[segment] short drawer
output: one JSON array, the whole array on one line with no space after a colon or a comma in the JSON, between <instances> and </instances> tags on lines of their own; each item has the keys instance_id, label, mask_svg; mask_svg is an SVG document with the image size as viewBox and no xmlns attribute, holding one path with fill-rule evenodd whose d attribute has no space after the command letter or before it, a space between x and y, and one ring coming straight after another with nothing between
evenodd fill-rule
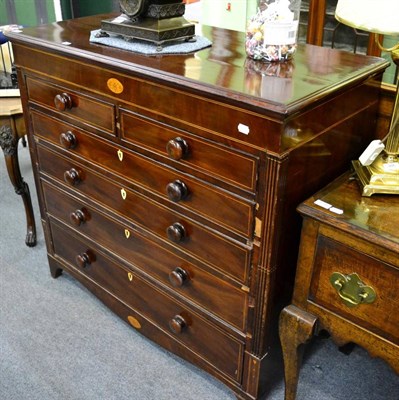
<instances>
[{"instance_id":1,"label":"short drawer","mask_svg":"<svg viewBox=\"0 0 399 400\"><path fill-rule=\"evenodd\" d=\"M153 233L179 251L189 255L209 265L213 268L224 272L244 283L247 279L251 254L251 250L246 247L215 233L169 209L158 204L133 191L116 184L109 180L95 173L88 168L56 155L39 147L38 152L43 172L48 173L59 180L63 180L65 174L80 176L72 186L82 194L112 209L144 229Z\"/></svg>"},{"instance_id":2,"label":"short drawer","mask_svg":"<svg viewBox=\"0 0 399 400\"><path fill-rule=\"evenodd\" d=\"M58 144L62 135L66 133L72 138L65 145L68 153L82 157L98 166L105 168L132 182L137 186L145 188L149 193L157 195L179 207L181 211L188 210L212 222L217 226L222 226L226 229L248 238L252 238L254 220L254 202L232 194L215 186L199 180L190 175L181 173L151 160L138 154L124 149L104 140L99 139L73 126L66 126L58 120L33 112L32 117L36 135ZM69 147L71 141L75 144Z\"/></svg>"},{"instance_id":3,"label":"short drawer","mask_svg":"<svg viewBox=\"0 0 399 400\"><path fill-rule=\"evenodd\" d=\"M106 132L111 135L115 135L115 108L113 104L89 97L64 87L49 84L33 78L27 77L26 83L30 102L39 104L59 113L60 117L65 116L81 122L85 124L89 124Z\"/></svg>"},{"instance_id":4,"label":"short drawer","mask_svg":"<svg viewBox=\"0 0 399 400\"><path fill-rule=\"evenodd\" d=\"M59 220L117 255L170 288L176 293L181 295L243 331L246 319L247 292L240 287L236 287L217 277L203 270L188 260L175 254L169 249L154 241L128 226L107 217L93 207L86 205L79 199L69 195L46 182L42 182L47 211L51 216Z\"/></svg>"},{"instance_id":5,"label":"short drawer","mask_svg":"<svg viewBox=\"0 0 399 400\"><path fill-rule=\"evenodd\" d=\"M187 132L174 130L171 126L162 125L154 121L134 113L123 110L120 113L122 131L121 134L123 139L138 146L147 148L171 159L177 161L176 165L179 166L179 164L193 168L246 190L255 192L258 159L248 154L232 150L209 141L191 135Z\"/></svg>"},{"instance_id":6,"label":"short drawer","mask_svg":"<svg viewBox=\"0 0 399 400\"><path fill-rule=\"evenodd\" d=\"M160 327L164 332L168 332L178 341L224 372L236 381L240 379L244 347L244 343L225 332L220 328L200 316L191 309L164 293L157 287L145 281L130 271L113 262L94 246L89 245L83 241L77 239L56 224L51 224L51 229L54 247L55 256L77 269L92 280L104 290L111 293L136 311L145 318ZM141 329L140 321L136 319L130 323L137 329Z\"/></svg>"},{"instance_id":7,"label":"short drawer","mask_svg":"<svg viewBox=\"0 0 399 400\"><path fill-rule=\"evenodd\" d=\"M399 264L395 266L384 262L376 258L374 254L365 253L327 236L320 234L317 241L309 299L313 302L324 307L329 310L395 343L399 343L399 316L398 312L399 298L399 292L396 285L399 280ZM349 281L353 284L357 279L353 274L357 275L362 285L372 288L376 296L374 301L369 304L366 300L358 305L357 295L353 300L347 293L354 295L354 291L348 288L349 282L345 280L349 277ZM354 304L348 307L343 300L349 298ZM332 285L331 280L334 273L340 273L335 275L336 287ZM340 290L336 289L342 286ZM360 284L356 283L356 287Z\"/></svg>"}]
</instances>

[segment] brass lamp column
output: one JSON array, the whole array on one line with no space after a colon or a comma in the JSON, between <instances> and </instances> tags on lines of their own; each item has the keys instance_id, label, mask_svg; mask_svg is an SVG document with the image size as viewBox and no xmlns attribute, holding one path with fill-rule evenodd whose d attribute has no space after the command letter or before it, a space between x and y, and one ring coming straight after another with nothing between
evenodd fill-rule
<instances>
[{"instance_id":1,"label":"brass lamp column","mask_svg":"<svg viewBox=\"0 0 399 400\"><path fill-rule=\"evenodd\" d=\"M163 43L180 39L191 40L195 37L195 28L194 24L188 22L183 16L185 12L185 5L182 0L119 0L120 8L123 13L121 17L102 21L100 36L106 36L110 34L122 35L125 39L139 39L155 43L161 51Z\"/></svg>"},{"instance_id":2,"label":"brass lamp column","mask_svg":"<svg viewBox=\"0 0 399 400\"><path fill-rule=\"evenodd\" d=\"M335 16L337 20L349 26L371 32L376 33L376 41L380 49L391 53L392 58L396 65L399 65L399 43L391 48L384 48L379 41L379 34L392 35L399 35L399 0L339 0L336 9ZM396 98L389 130L384 150L380 153L370 165L363 165L358 159L352 162L358 180L363 190L363 196L370 196L376 193L395 194L399 194L399 103L398 99L399 95L398 89L399 85L399 79L396 89Z\"/></svg>"}]
</instances>

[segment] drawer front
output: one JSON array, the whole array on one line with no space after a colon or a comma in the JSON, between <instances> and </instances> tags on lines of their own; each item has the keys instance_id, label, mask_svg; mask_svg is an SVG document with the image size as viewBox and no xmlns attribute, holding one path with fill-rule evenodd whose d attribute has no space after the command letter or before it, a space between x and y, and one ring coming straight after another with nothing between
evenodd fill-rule
<instances>
[{"instance_id":1,"label":"drawer front","mask_svg":"<svg viewBox=\"0 0 399 400\"><path fill-rule=\"evenodd\" d=\"M89 124L95 127L103 130L108 134L115 135L115 108L113 104L104 102L97 99L91 98L82 94L60 86L51 85L35 79L28 77L26 81L29 99L29 101L34 102L59 113L61 117L68 117L85 124Z\"/></svg>"},{"instance_id":2,"label":"drawer front","mask_svg":"<svg viewBox=\"0 0 399 400\"><path fill-rule=\"evenodd\" d=\"M71 196L46 182L42 182L42 186L45 197L47 212L51 215L92 240L109 250L170 288L176 293L183 296L220 317L240 330L244 330L246 315L247 293L240 288L234 286L192 264L185 258L180 257L162 245L158 244L131 228L105 216L94 208L84 204L81 200Z\"/></svg>"},{"instance_id":3,"label":"drawer front","mask_svg":"<svg viewBox=\"0 0 399 400\"><path fill-rule=\"evenodd\" d=\"M111 207L125 217L129 218L136 224L146 230L150 229L155 234L179 251L198 259L214 268L230 275L245 283L247 278L251 251L245 247L211 232L199 225L164 207L128 189L113 183L80 164L58 156L54 153L38 146L38 154L42 171L62 181L65 173L70 173L75 170L81 178L74 186L79 192L107 206Z\"/></svg>"},{"instance_id":4,"label":"drawer front","mask_svg":"<svg viewBox=\"0 0 399 400\"><path fill-rule=\"evenodd\" d=\"M253 223L254 203L237 196L231 195L227 192L209 184L203 183L188 175L184 175L154 162L135 153L126 151L117 146L98 139L68 124L64 124L60 121L32 112L32 119L35 130L35 135L50 140L54 143L59 143L60 137L63 133L68 132L73 135L75 145L66 150L72 154L79 155L92 162L116 173L166 200L172 200L174 204L180 207L182 211L187 209L211 221L218 226L222 226L246 237L252 237Z\"/></svg>"},{"instance_id":5,"label":"drawer front","mask_svg":"<svg viewBox=\"0 0 399 400\"><path fill-rule=\"evenodd\" d=\"M247 154L239 153L220 146L213 143L199 138L182 131L177 131L166 125L161 125L152 120L148 119L136 114L123 110L120 114L123 139L138 146L146 148L177 161L183 165L195 168L222 180L234 185L253 192L255 192L257 167L257 159Z\"/></svg>"},{"instance_id":6,"label":"drawer front","mask_svg":"<svg viewBox=\"0 0 399 400\"><path fill-rule=\"evenodd\" d=\"M191 309L165 294L156 287L148 283L129 270L114 263L100 252L97 248L88 245L70 235L56 224L50 224L54 243L55 256L78 269L105 290L113 294L143 316L174 336L177 341L182 343L192 351L197 353L235 380L239 379L243 355L244 346L242 342L232 337L191 310ZM140 330L140 326L136 325L136 329Z\"/></svg>"},{"instance_id":7,"label":"drawer front","mask_svg":"<svg viewBox=\"0 0 399 400\"><path fill-rule=\"evenodd\" d=\"M310 300L338 314L395 343L399 344L399 316L398 312L399 298L399 293L397 289L397 283L399 279L399 265L393 266L376 259L374 255L364 253L321 234L318 238L310 294ZM369 304L365 303L351 307L345 306L338 292L330 282L331 275L336 272L345 275L357 274L363 284L370 287L375 291L376 297L375 301ZM344 283L343 293L344 297L348 297L345 291L348 283Z\"/></svg>"}]
</instances>

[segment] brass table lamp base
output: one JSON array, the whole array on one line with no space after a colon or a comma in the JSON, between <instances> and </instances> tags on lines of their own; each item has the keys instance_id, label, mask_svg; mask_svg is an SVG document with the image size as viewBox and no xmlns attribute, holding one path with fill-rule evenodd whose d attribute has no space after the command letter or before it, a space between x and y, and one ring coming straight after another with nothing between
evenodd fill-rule
<instances>
[{"instance_id":1,"label":"brass table lamp base","mask_svg":"<svg viewBox=\"0 0 399 400\"><path fill-rule=\"evenodd\" d=\"M377 159L371 166L363 166L358 160L352 161L353 168L356 173L356 177L362 190L362 196L368 197L374 194L399 194L399 161L391 163L392 171L386 171L380 165L384 163Z\"/></svg>"},{"instance_id":2,"label":"brass table lamp base","mask_svg":"<svg viewBox=\"0 0 399 400\"><path fill-rule=\"evenodd\" d=\"M370 196L377 193L384 194L399 194L399 77L396 89L396 96L386 145L383 151L369 166L365 166L358 160L352 161L352 165L356 174L357 179L363 191L363 196ZM395 64L399 66L399 43L393 49L386 49L379 47L383 50L390 50L392 58Z\"/></svg>"}]
</instances>

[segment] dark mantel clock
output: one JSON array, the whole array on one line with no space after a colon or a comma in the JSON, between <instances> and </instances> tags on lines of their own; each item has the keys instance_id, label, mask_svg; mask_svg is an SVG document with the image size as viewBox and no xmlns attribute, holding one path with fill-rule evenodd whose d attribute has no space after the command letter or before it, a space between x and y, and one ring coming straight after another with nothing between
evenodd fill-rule
<instances>
[{"instance_id":1,"label":"dark mantel clock","mask_svg":"<svg viewBox=\"0 0 399 400\"><path fill-rule=\"evenodd\" d=\"M126 40L133 39L139 39L148 41L154 43L161 48L164 43L181 39L186 40L193 40L195 33L195 28L194 24L190 23L183 17L185 12L185 5L182 0L119 0L120 8L123 14L122 16L114 19L103 20L101 24L101 29L100 36L106 36L109 34L115 34L123 36Z\"/></svg>"}]
</instances>

